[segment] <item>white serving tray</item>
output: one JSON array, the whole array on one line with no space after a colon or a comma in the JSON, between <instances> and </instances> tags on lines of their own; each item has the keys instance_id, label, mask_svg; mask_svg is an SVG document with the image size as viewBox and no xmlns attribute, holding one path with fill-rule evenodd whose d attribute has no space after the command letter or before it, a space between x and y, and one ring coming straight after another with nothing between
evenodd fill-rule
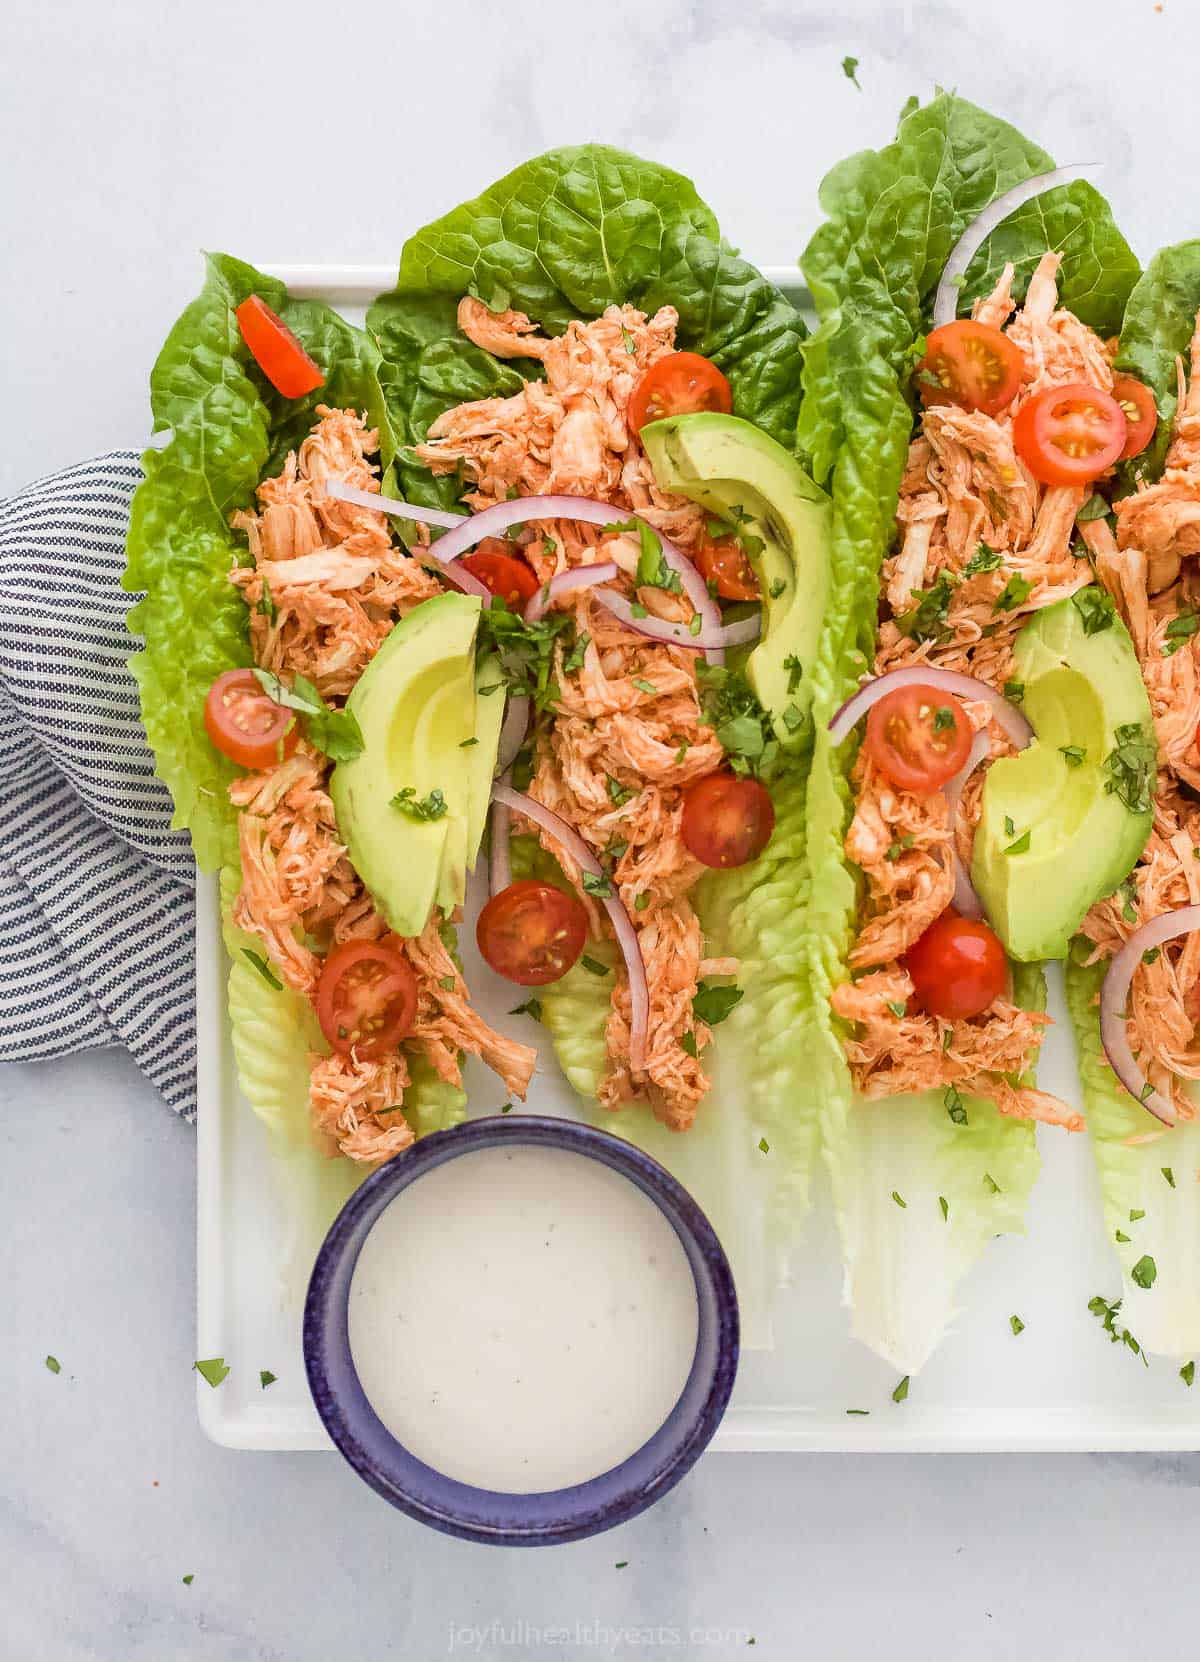
<instances>
[{"instance_id":1,"label":"white serving tray","mask_svg":"<svg viewBox=\"0 0 1200 1662\"><path fill-rule=\"evenodd\" d=\"M1026 1236L998 1237L962 1289L963 1314L901 1404L891 1402L896 1372L853 1338L840 1300L842 1276L836 1233L821 1179L796 1252L792 1284L778 1296L773 1349L744 1352L732 1402L712 1449L778 1451L1190 1450L1200 1447L1200 1389L1188 1391L1178 1378L1178 1363L1157 1358L1147 1370L1125 1347L1110 1345L1086 1305L1097 1292L1113 1298L1121 1285L1117 1262L1106 1244L1088 1139L1038 1128L1043 1170L1030 1204ZM301 1356L300 1323L307 1275L318 1241L297 1239L265 1131L237 1089L225 1010L226 963L220 938L216 884L202 879L197 894L198 1148L198 1357L223 1356L232 1371L218 1390L197 1378L198 1412L205 1433L224 1446L253 1449L329 1449L330 1445L309 1398ZM322 298L358 323L365 305L394 281L394 267L266 266L298 295ZM1074 1054L1056 970L1051 971L1050 1010L1058 1019L1044 1045L1039 1077L1045 1088L1079 1103ZM542 1061L527 1103L531 1111L577 1116L576 1098L558 1074L547 1038L539 1036ZM459 931L476 1002L492 1020L512 1006L512 988L492 977L473 952L473 927ZM473 1113L495 1112L504 1093L489 1071L472 1063L466 1072ZM794 268L764 269L798 300L802 295ZM272 1370L278 1381L263 1391L259 1369ZM1015 1338L1008 1320L1015 1312L1027 1325Z\"/></svg>"}]
</instances>

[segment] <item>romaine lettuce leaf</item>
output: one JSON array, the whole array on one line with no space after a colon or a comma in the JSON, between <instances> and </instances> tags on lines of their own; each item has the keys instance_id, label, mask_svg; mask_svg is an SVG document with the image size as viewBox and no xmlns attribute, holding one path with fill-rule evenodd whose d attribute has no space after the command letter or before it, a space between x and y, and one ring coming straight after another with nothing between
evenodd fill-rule
<instances>
[{"instance_id":1,"label":"romaine lettuce leaf","mask_svg":"<svg viewBox=\"0 0 1200 1662\"><path fill-rule=\"evenodd\" d=\"M796 311L755 268L724 248L714 217L686 177L604 145L557 149L532 160L410 238L403 249L396 288L373 303L367 323L383 350L385 391L397 434L406 446L420 441L437 415L465 399L510 395L542 369L531 361L499 362L466 341L456 330L456 304L469 293L493 309L520 308L551 334L561 333L572 319L595 317L609 305L630 302L648 311L668 303L680 310L679 345L712 356L732 381L736 411L793 448L800 387L798 348L806 330ZM453 505L463 486L453 478L436 480L402 455L397 466L402 489L411 499Z\"/></svg>"},{"instance_id":2,"label":"romaine lettuce leaf","mask_svg":"<svg viewBox=\"0 0 1200 1662\"><path fill-rule=\"evenodd\" d=\"M1189 346L1200 305L1200 238L1163 248L1153 257L1128 299L1120 335L1118 368L1141 379L1154 392L1160 420L1155 440L1136 464L1136 474L1153 480L1161 473L1177 404L1177 360L1181 356L1186 366Z\"/></svg>"},{"instance_id":3,"label":"romaine lettuce leaf","mask_svg":"<svg viewBox=\"0 0 1200 1662\"><path fill-rule=\"evenodd\" d=\"M926 1358L954 1307L955 1289L995 1228L1017 1223L1037 1167L1032 1131L970 1102L966 1129L949 1122L941 1096L871 1104L855 1101L829 997L844 978L857 901L857 884L842 851L851 802L848 778L854 743L835 751L827 736L828 719L873 659L880 569L895 532L895 504L913 424L906 379L919 353L933 292L954 242L979 211L1009 186L1052 166L1049 156L1006 124L952 95L940 94L927 107L907 106L894 144L854 155L827 174L819 196L827 217L801 257L821 322L805 349L804 396L797 432L818 479L830 478L834 521L830 595L812 679L815 738L807 817L809 987L822 1032L811 1059L847 1267L847 1290L858 1335L910 1372ZM1018 264L1018 292L1047 245L1063 250L1062 300L1102 332L1115 329L1138 268L1101 198L1087 185L1072 185L1048 194L1006 222L975 259L961 294L962 309L989 286L1005 257ZM943 1225L937 1196L947 1198L950 1219ZM906 1196L907 1210L891 1200L893 1187ZM1002 1194L981 1183L986 1169ZM907 1181L918 1205L899 1186Z\"/></svg>"},{"instance_id":4,"label":"romaine lettuce leaf","mask_svg":"<svg viewBox=\"0 0 1200 1662\"><path fill-rule=\"evenodd\" d=\"M145 478L133 498L124 585L145 595L130 611L130 626L146 643L129 665L139 685L143 719L160 774L171 790L175 806L174 825L189 829L198 863L205 869L236 859L236 818L226 788L237 771L216 752L205 732L202 706L216 675L249 661L247 609L226 575L244 554L244 541L229 530L229 514L251 503L258 482L310 430L316 403L329 401L364 410L380 428L384 465L394 449L378 374L379 354L373 342L317 302L291 302L281 284L226 254L209 255L202 291L173 326L151 374L151 399L156 433L170 428L173 437L163 450L148 449L142 460ZM301 401L284 400L267 384L245 347L233 313L252 292L278 311L328 374L326 385Z\"/></svg>"},{"instance_id":5,"label":"romaine lettuce leaf","mask_svg":"<svg viewBox=\"0 0 1200 1662\"><path fill-rule=\"evenodd\" d=\"M1108 1237L1120 1263L1124 1286L1123 1319L1147 1351L1183 1358L1200 1351L1200 1121L1157 1134L1159 1126L1116 1081L1100 1043L1097 1002L1107 963L1086 966L1080 961L1090 946L1080 938L1078 953L1073 952L1065 966L1067 1001L1074 1029L1089 1132L1095 1158ZM1148 1256L1156 1271L1148 1288L1130 1272Z\"/></svg>"}]
</instances>

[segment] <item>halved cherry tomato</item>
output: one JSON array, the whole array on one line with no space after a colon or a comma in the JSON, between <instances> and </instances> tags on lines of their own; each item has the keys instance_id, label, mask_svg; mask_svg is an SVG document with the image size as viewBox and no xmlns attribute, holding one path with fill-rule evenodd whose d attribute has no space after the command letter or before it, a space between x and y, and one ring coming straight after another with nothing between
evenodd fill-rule
<instances>
[{"instance_id":1,"label":"halved cherry tomato","mask_svg":"<svg viewBox=\"0 0 1200 1662\"><path fill-rule=\"evenodd\" d=\"M1157 425L1157 409L1153 393L1144 383L1129 375L1119 374L1114 377L1112 394L1124 413L1127 424L1127 436L1125 445L1121 452L1121 459L1129 459L1141 453L1149 444Z\"/></svg>"},{"instance_id":2,"label":"halved cherry tomato","mask_svg":"<svg viewBox=\"0 0 1200 1662\"><path fill-rule=\"evenodd\" d=\"M210 687L204 707L205 726L211 741L225 756L239 765L253 770L266 768L292 755L300 738L295 713L268 697L249 667L223 672Z\"/></svg>"},{"instance_id":3,"label":"halved cherry tomato","mask_svg":"<svg viewBox=\"0 0 1200 1662\"><path fill-rule=\"evenodd\" d=\"M917 370L917 386L925 405L951 403L966 409L996 415L1008 406L1019 391L1025 361L1019 347L997 328L965 318L935 328L928 336L926 356Z\"/></svg>"},{"instance_id":4,"label":"halved cherry tomato","mask_svg":"<svg viewBox=\"0 0 1200 1662\"><path fill-rule=\"evenodd\" d=\"M681 838L692 856L710 868L725 869L744 865L762 853L774 831L775 813L770 795L758 780L718 771L692 785L685 794L681 824Z\"/></svg>"},{"instance_id":5,"label":"halved cherry tomato","mask_svg":"<svg viewBox=\"0 0 1200 1662\"><path fill-rule=\"evenodd\" d=\"M245 343L266 377L279 393L288 398L298 398L324 384L325 374L308 354L297 337L259 296L252 295L236 309L237 321Z\"/></svg>"},{"instance_id":6,"label":"halved cherry tomato","mask_svg":"<svg viewBox=\"0 0 1200 1662\"><path fill-rule=\"evenodd\" d=\"M560 980L579 958L587 937L588 916L580 900L553 885L533 879L523 879L508 886L488 901L479 915L476 931L478 950L492 969L510 981L531 987Z\"/></svg>"},{"instance_id":7,"label":"halved cherry tomato","mask_svg":"<svg viewBox=\"0 0 1200 1662\"><path fill-rule=\"evenodd\" d=\"M510 610L520 610L538 592L538 579L528 565L512 552L512 545L497 537L483 538L473 552L462 559L462 565L483 583L493 595L502 598Z\"/></svg>"},{"instance_id":8,"label":"halved cherry tomato","mask_svg":"<svg viewBox=\"0 0 1200 1662\"><path fill-rule=\"evenodd\" d=\"M869 711L864 744L869 758L895 787L920 795L929 795L937 791L963 767L973 741L973 729L960 700L929 685L906 685L881 698Z\"/></svg>"},{"instance_id":9,"label":"halved cherry tomato","mask_svg":"<svg viewBox=\"0 0 1200 1662\"><path fill-rule=\"evenodd\" d=\"M1027 400L1016 414L1013 425L1013 441L1017 451L1035 478L1048 485L1086 485L1100 475L1122 455L1128 437L1128 424L1120 404L1112 396L1083 382L1048 387Z\"/></svg>"},{"instance_id":10,"label":"halved cherry tomato","mask_svg":"<svg viewBox=\"0 0 1200 1662\"><path fill-rule=\"evenodd\" d=\"M695 555L695 562L706 582L713 584L719 597L731 600L755 600L760 598L760 588L752 566L736 538L725 537L715 540L706 540Z\"/></svg>"},{"instance_id":11,"label":"halved cherry tomato","mask_svg":"<svg viewBox=\"0 0 1200 1662\"><path fill-rule=\"evenodd\" d=\"M635 388L629 403L628 419L636 433L648 423L665 417L706 411L731 414L733 406L732 390L726 376L708 359L693 352L676 352L659 360L647 370Z\"/></svg>"},{"instance_id":12,"label":"halved cherry tomato","mask_svg":"<svg viewBox=\"0 0 1200 1662\"><path fill-rule=\"evenodd\" d=\"M968 1019L981 1013L1005 990L1007 982L1007 962L1004 948L994 931L984 922L967 919L948 908L910 948L903 961L914 985L916 1000L927 1013L948 1020Z\"/></svg>"},{"instance_id":13,"label":"halved cherry tomato","mask_svg":"<svg viewBox=\"0 0 1200 1662\"><path fill-rule=\"evenodd\" d=\"M416 976L407 958L397 945L385 939L376 941L354 940L335 945L325 960L317 988L316 1013L326 1039L335 1051L368 1060L393 1049L410 1031L416 1018L418 995Z\"/></svg>"}]
</instances>

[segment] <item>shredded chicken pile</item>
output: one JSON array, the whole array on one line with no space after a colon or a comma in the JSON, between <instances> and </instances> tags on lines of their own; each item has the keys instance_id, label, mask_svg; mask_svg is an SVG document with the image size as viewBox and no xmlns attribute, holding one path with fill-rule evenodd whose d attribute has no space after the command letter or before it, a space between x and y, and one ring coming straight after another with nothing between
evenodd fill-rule
<instances>
[{"instance_id":1,"label":"shredded chicken pile","mask_svg":"<svg viewBox=\"0 0 1200 1662\"><path fill-rule=\"evenodd\" d=\"M1137 650L1154 717L1159 763L1152 834L1128 885L1091 909L1080 928L1094 946L1091 962L1111 956L1136 929L1164 912L1200 901L1200 755L1196 741L1200 712L1200 639L1195 623L1200 595L1200 429L1200 315L1191 341L1189 381L1180 366L1180 396L1175 428L1161 479L1115 502L1116 537L1104 521L1091 521L1086 529L1098 572L1126 621ZM1194 1119L1196 1108L1185 1092L1185 1081L1200 1079L1200 934L1166 944L1152 962L1138 965L1131 984L1128 1039L1146 1077L1173 1103L1180 1119Z\"/></svg>"},{"instance_id":2,"label":"shredded chicken pile","mask_svg":"<svg viewBox=\"0 0 1200 1662\"><path fill-rule=\"evenodd\" d=\"M722 765L724 751L702 715L693 654L631 634L585 593L572 599L578 641L586 642L582 667L566 674L562 650L557 655L558 702L537 734L537 766L529 793L576 828L605 863L638 932L649 985L650 1019L645 1073L636 1077L629 1068L629 987L623 970L616 975L607 1030L607 1066L598 1097L610 1109L641 1099L672 1129L687 1130L709 1083L699 1059L711 1033L692 1013L698 981L705 975L737 973L735 959L705 959L701 927L686 895L705 869L689 855L680 838L683 788ZM704 515L697 505L659 490L626 418L631 393L648 366L673 351L677 313L665 306L651 319L630 306L612 307L597 321L571 323L562 336L547 340L521 312L493 313L469 297L459 304L458 325L472 341L497 356L539 360L546 373L513 397L464 403L438 418L417 454L437 474L462 466L475 487L467 499L480 510L515 495L561 493L591 496L637 512L682 548L694 548L704 535ZM625 576L621 587L634 595L638 540L565 520L540 526L522 538L522 551L541 581L577 564L615 560ZM642 586L635 596L652 614L679 622L692 617L690 602L659 587ZM607 928L602 911L584 895L597 937ZM542 836L574 881L580 876L555 843Z\"/></svg>"},{"instance_id":3,"label":"shredded chicken pile","mask_svg":"<svg viewBox=\"0 0 1200 1662\"><path fill-rule=\"evenodd\" d=\"M1014 315L1011 266L1006 267L994 292L975 306L974 317L1006 332L1022 351L1027 371L1016 401L996 417L946 404L926 408L921 431L911 444L898 507L902 544L883 567L888 618L881 624L875 673L924 662L970 674L1001 691L1012 675L1012 643L1031 612L1066 598L1094 580L1089 561L1073 549L1077 516L1092 488L1039 485L1013 448L1013 416L1026 400L1049 385L1081 382L1112 391L1111 349L1069 311L1057 308L1058 255L1047 253L1031 279L1024 306ZM923 799L892 788L863 753L853 774L857 806L844 846L866 878L866 897L851 966L860 977L834 991L836 1014L855 1025L846 1047L857 1087L868 1098L953 1086L993 1101L1002 1113L1082 1130L1083 1119L1049 1094L1012 1082L1035 1057L1048 1019L1001 997L975 1019L947 1022L910 1009L914 987L899 960L950 903L954 887L946 800L942 792ZM976 773L963 793L955 833L959 856L968 863L981 807L982 777ZM929 639L918 641L910 633L912 610L932 591ZM993 720L989 725L993 756L1011 749ZM991 721L986 703L967 707L976 730Z\"/></svg>"},{"instance_id":4,"label":"shredded chicken pile","mask_svg":"<svg viewBox=\"0 0 1200 1662\"><path fill-rule=\"evenodd\" d=\"M379 488L369 456L378 449L378 437L355 413L318 406L319 424L278 476L259 486L260 512L235 514L233 524L247 533L254 565L230 573L251 606L252 643L257 663L285 675L305 674L329 697L347 693L398 618L441 588L436 579L391 543L383 516L325 498L322 481L334 475L371 491ZM284 984L312 1000L326 951L336 942L389 936L340 841L327 784L330 763L304 741L290 758L265 771L237 779L229 791L238 808L242 885L233 916L240 927L259 937ZM460 1085L459 1052L481 1055L515 1095L524 1096L533 1072L535 1052L494 1032L470 1006L466 986L442 939L436 912L419 938L390 941L403 950L417 977L418 1017L403 1049L374 1060L336 1054L311 1057L311 1102L314 1125L335 1149L355 1160L377 1164L412 1144L415 1133L402 1112L411 1054L425 1057L442 1080Z\"/></svg>"}]
</instances>

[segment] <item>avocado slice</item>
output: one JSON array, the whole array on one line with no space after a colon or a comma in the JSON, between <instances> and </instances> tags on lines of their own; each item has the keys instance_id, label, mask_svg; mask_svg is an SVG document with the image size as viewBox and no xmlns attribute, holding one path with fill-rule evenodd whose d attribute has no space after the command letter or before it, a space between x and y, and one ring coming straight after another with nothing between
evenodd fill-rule
<instances>
[{"instance_id":1,"label":"avocado slice","mask_svg":"<svg viewBox=\"0 0 1200 1662\"><path fill-rule=\"evenodd\" d=\"M474 648L481 607L478 597L449 592L427 600L398 622L360 678L347 701L363 733L364 749L351 761L337 764L331 776L330 791L340 834L353 864L392 930L406 938L421 933L435 904L449 911L464 899L466 872L477 858L494 768L504 697L502 689L480 699L476 688L500 680L498 663L490 678L477 674ZM445 796L446 812L435 820L414 819L392 804L394 796L408 786L419 800L437 788Z\"/></svg>"},{"instance_id":2,"label":"avocado slice","mask_svg":"<svg viewBox=\"0 0 1200 1662\"><path fill-rule=\"evenodd\" d=\"M751 539L746 550L762 588L763 634L746 661L746 675L761 704L773 715L780 744L795 747L810 736L811 677L828 589L832 523L831 502L785 449L751 423L736 417L707 412L669 418L646 425L639 434L660 487L691 499Z\"/></svg>"},{"instance_id":3,"label":"avocado slice","mask_svg":"<svg viewBox=\"0 0 1200 1662\"><path fill-rule=\"evenodd\" d=\"M1152 825L1152 809L1134 811L1111 785L1113 777L1105 762L1118 745L1117 729L1137 726L1153 747L1153 718L1135 649L1122 620L1112 611L1103 627L1095 629L1096 610L1086 611L1069 598L1039 611L1021 631L1014 645L1014 678L1024 684L1023 708L1035 731L1035 740L1016 757L997 759L986 772L982 813L975 840L971 876L990 920L1012 958L1022 962L1064 957L1082 918L1095 901L1112 893L1131 871L1143 849ZM1084 616L1090 617L1094 633L1087 633Z\"/></svg>"}]
</instances>

